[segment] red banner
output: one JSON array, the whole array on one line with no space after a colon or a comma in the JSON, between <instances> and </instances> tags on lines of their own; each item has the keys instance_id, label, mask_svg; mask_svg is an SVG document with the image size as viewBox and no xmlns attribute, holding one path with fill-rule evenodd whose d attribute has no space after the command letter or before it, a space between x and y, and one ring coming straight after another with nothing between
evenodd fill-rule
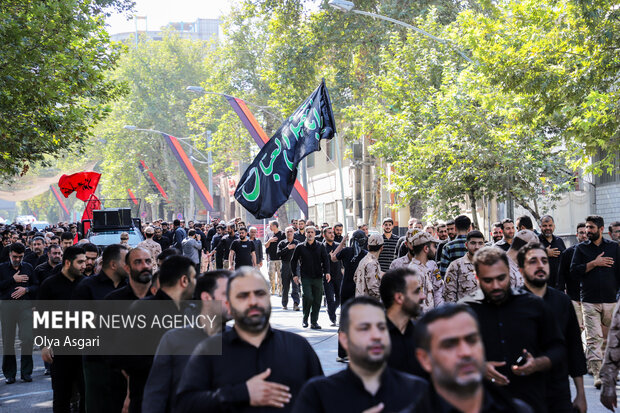
<instances>
[{"instance_id":1,"label":"red banner","mask_svg":"<svg viewBox=\"0 0 620 413\"><path fill-rule=\"evenodd\" d=\"M138 201L131 190L128 187L127 189L128 193L132 201L135 205L138 205Z\"/></svg>"},{"instance_id":2,"label":"red banner","mask_svg":"<svg viewBox=\"0 0 620 413\"><path fill-rule=\"evenodd\" d=\"M93 194L92 193L86 204L86 208L85 209L82 217L82 221L89 219L93 219L93 210L97 210L101 209L101 203L99 199Z\"/></svg>"},{"instance_id":3,"label":"red banner","mask_svg":"<svg viewBox=\"0 0 620 413\"><path fill-rule=\"evenodd\" d=\"M80 172L70 175L62 175L58 183L60 189L65 198L75 191L77 198L83 201L88 201L89 197L94 193L98 184L101 174L91 171L89 172Z\"/></svg>"}]
</instances>

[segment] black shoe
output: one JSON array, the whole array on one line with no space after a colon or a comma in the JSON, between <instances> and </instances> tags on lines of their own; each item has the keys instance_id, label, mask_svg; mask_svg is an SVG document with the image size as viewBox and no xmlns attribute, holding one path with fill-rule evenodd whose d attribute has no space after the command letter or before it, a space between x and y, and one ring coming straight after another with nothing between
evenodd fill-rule
<instances>
[{"instance_id":1,"label":"black shoe","mask_svg":"<svg viewBox=\"0 0 620 413\"><path fill-rule=\"evenodd\" d=\"M27 382L32 382L33 380L31 376L32 375L29 375L25 374L21 376L22 381Z\"/></svg>"},{"instance_id":2,"label":"black shoe","mask_svg":"<svg viewBox=\"0 0 620 413\"><path fill-rule=\"evenodd\" d=\"M302 324L303 328L307 328L309 324L308 323L307 321L303 321Z\"/></svg>"},{"instance_id":3,"label":"black shoe","mask_svg":"<svg viewBox=\"0 0 620 413\"><path fill-rule=\"evenodd\" d=\"M337 327L338 325L336 321L337 320L332 320L331 322L331 326L333 327Z\"/></svg>"},{"instance_id":4,"label":"black shoe","mask_svg":"<svg viewBox=\"0 0 620 413\"><path fill-rule=\"evenodd\" d=\"M310 328L316 330L320 330L321 328L321 326L317 324L312 324Z\"/></svg>"},{"instance_id":5,"label":"black shoe","mask_svg":"<svg viewBox=\"0 0 620 413\"><path fill-rule=\"evenodd\" d=\"M50 375L50 369L45 369L44 375L46 376Z\"/></svg>"},{"instance_id":6,"label":"black shoe","mask_svg":"<svg viewBox=\"0 0 620 413\"><path fill-rule=\"evenodd\" d=\"M5 384L13 384L17 381L16 380L15 378L6 378L5 382L7 383Z\"/></svg>"},{"instance_id":7,"label":"black shoe","mask_svg":"<svg viewBox=\"0 0 620 413\"><path fill-rule=\"evenodd\" d=\"M287 306L283 306L282 308L285 312L287 310Z\"/></svg>"},{"instance_id":8,"label":"black shoe","mask_svg":"<svg viewBox=\"0 0 620 413\"><path fill-rule=\"evenodd\" d=\"M298 304L294 304L293 311L300 311L300 308Z\"/></svg>"}]
</instances>

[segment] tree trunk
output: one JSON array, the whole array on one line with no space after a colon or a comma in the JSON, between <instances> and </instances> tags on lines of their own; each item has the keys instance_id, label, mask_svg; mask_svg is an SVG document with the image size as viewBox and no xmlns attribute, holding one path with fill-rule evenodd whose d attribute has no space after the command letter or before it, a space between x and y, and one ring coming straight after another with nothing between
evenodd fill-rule
<instances>
[{"instance_id":1,"label":"tree trunk","mask_svg":"<svg viewBox=\"0 0 620 413\"><path fill-rule=\"evenodd\" d=\"M369 224L371 227L375 227L379 218L380 209L381 205L380 206L381 190L381 182L380 175L375 171L374 185L375 189L373 200L373 207L371 215L371 219Z\"/></svg>"},{"instance_id":2,"label":"tree trunk","mask_svg":"<svg viewBox=\"0 0 620 413\"><path fill-rule=\"evenodd\" d=\"M409 211L410 215L409 218L416 218L419 220L423 216L425 212L420 201L411 199L409 202Z\"/></svg>"},{"instance_id":3,"label":"tree trunk","mask_svg":"<svg viewBox=\"0 0 620 413\"><path fill-rule=\"evenodd\" d=\"M471 190L469 196L470 203L470 207L472 212L472 219L475 229L480 230L480 226L478 220L476 206L476 201L475 194L473 190Z\"/></svg>"}]
</instances>

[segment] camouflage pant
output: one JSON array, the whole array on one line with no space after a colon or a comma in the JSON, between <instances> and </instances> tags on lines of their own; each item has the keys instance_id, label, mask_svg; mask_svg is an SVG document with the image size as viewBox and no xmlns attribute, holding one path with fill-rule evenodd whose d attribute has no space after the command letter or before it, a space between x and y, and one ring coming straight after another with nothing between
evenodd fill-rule
<instances>
[{"instance_id":1,"label":"camouflage pant","mask_svg":"<svg viewBox=\"0 0 620 413\"><path fill-rule=\"evenodd\" d=\"M268 272L271 286L271 294L277 294L275 293L281 294L282 290L282 260L273 260L269 262Z\"/></svg>"},{"instance_id":2,"label":"camouflage pant","mask_svg":"<svg viewBox=\"0 0 620 413\"><path fill-rule=\"evenodd\" d=\"M582 302L583 318L586 335L586 359L589 361L602 361L606 344L606 337L603 332L604 327L606 331L610 328L613 313L616 303L590 303Z\"/></svg>"},{"instance_id":3,"label":"camouflage pant","mask_svg":"<svg viewBox=\"0 0 620 413\"><path fill-rule=\"evenodd\" d=\"M583 316L582 303L579 301L574 301L573 299L572 303L576 313L578 323L581 331L583 331L584 327L583 322Z\"/></svg>"}]
</instances>

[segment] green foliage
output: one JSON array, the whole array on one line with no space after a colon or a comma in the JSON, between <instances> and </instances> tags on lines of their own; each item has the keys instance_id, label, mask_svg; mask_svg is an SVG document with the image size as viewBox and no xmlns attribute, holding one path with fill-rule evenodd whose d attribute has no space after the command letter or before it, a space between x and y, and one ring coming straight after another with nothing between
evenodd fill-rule
<instances>
[{"instance_id":1,"label":"green foliage","mask_svg":"<svg viewBox=\"0 0 620 413\"><path fill-rule=\"evenodd\" d=\"M45 155L57 156L68 151L79 149L92 133L92 127L106 116L109 110L107 105L124 92L121 84L106 78L105 73L115 67L121 51L120 45L111 44L107 33L104 29L103 12L110 7L127 11L133 3L126 0L83 1L69 0L45 2L29 0L5 0L0 6L0 135L3 144L0 150L0 176L10 177L27 171L31 163L38 162L49 163L51 158Z\"/></svg>"},{"instance_id":2,"label":"green foliage","mask_svg":"<svg viewBox=\"0 0 620 413\"><path fill-rule=\"evenodd\" d=\"M153 194L147 181L138 170L139 160L143 160L152 170L172 201L174 207L179 208L188 197L189 184L161 135L157 133L126 130L124 125L132 125L138 128L158 130L180 138L192 135L186 118L186 114L195 95L185 90L186 86L199 83L205 76L204 59L210 47L207 43L181 39L175 31L171 30L164 33L162 41L151 41L144 38L136 46L132 45L119 63L119 67L112 75L113 81L128 84L129 94L112 105L112 111L107 122L96 128L97 139L93 143L93 149L101 159L99 166L102 176L100 184L103 197L128 199L127 187L137 196L155 204L158 194ZM205 137L202 133L194 138L195 144L204 144ZM196 167L202 176L206 176L206 167L196 163Z\"/></svg>"}]
</instances>

